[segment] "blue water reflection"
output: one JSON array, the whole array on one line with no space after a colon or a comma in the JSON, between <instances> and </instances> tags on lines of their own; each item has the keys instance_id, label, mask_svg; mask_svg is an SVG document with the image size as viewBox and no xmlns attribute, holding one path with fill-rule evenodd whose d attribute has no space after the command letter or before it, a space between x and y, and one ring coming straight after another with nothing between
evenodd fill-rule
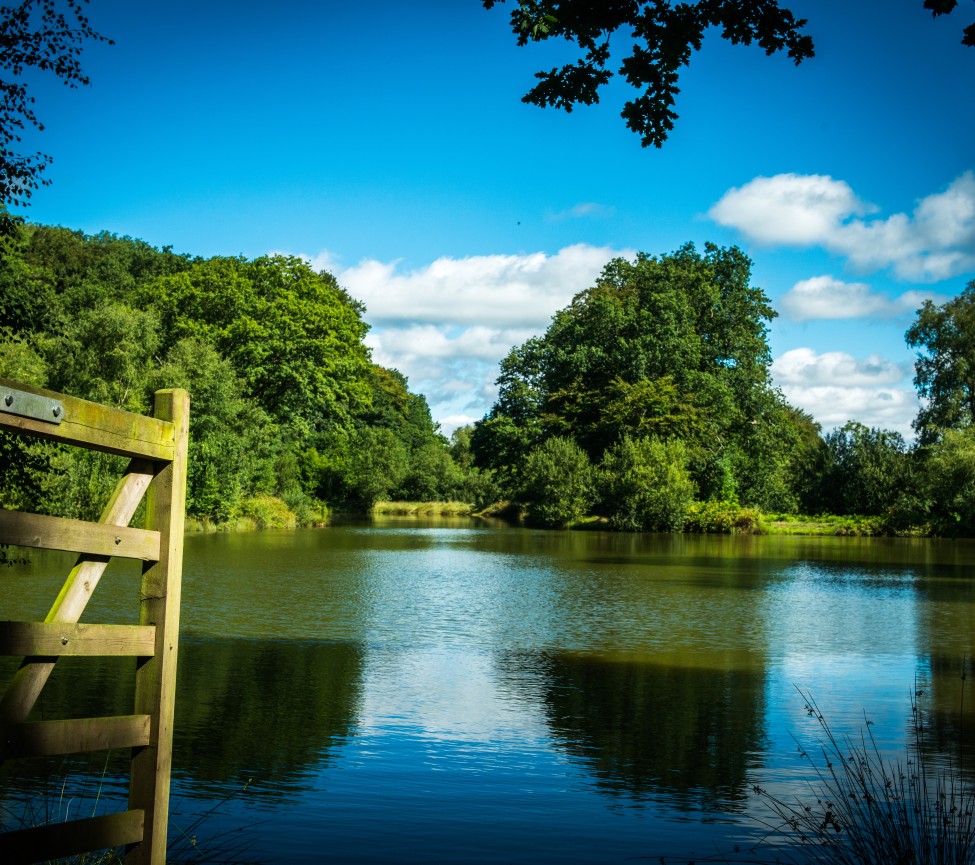
<instances>
[{"instance_id":1,"label":"blue water reflection","mask_svg":"<svg viewBox=\"0 0 975 865\"><path fill-rule=\"evenodd\" d=\"M931 720L927 743L935 761L974 731L969 677L975 619L975 548L964 544L854 539L728 538L548 532L389 520L378 525L188 538L173 784L173 824L177 831L229 795L199 831L199 840L242 829L260 859L292 862L447 862L596 863L665 855L689 859L729 852L754 832L752 784L783 785L809 775L793 741L819 733L795 686L812 692L836 729L856 733L868 720L881 748L897 755L908 738L909 692L922 689ZM91 666L88 688L79 688L75 665L60 664L37 712L46 717L127 712L132 700L128 671L113 660ZM124 794L124 754L109 762L3 769L9 796L44 796L70 767L80 779L99 778L104 808ZM64 560L41 553L29 568L2 573L3 618L27 618L64 571ZM112 569L86 620L127 621L138 570Z\"/></svg>"}]
</instances>

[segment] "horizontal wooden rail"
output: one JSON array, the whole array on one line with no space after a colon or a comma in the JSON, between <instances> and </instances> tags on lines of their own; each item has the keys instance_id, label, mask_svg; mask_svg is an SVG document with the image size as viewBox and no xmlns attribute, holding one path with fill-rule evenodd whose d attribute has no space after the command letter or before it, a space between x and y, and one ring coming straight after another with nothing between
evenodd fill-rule
<instances>
[{"instance_id":1,"label":"horizontal wooden rail","mask_svg":"<svg viewBox=\"0 0 975 865\"><path fill-rule=\"evenodd\" d=\"M0 759L7 759L54 756L147 746L150 742L150 715L131 715L126 716L57 720L35 722L13 725L3 730L0 742Z\"/></svg>"},{"instance_id":2,"label":"horizontal wooden rail","mask_svg":"<svg viewBox=\"0 0 975 865\"><path fill-rule=\"evenodd\" d=\"M47 825L0 834L0 861L7 865L23 865L71 856L78 854L140 842L143 837L145 816L143 810L132 810L124 812L100 816L81 820Z\"/></svg>"},{"instance_id":3,"label":"horizontal wooden rail","mask_svg":"<svg viewBox=\"0 0 975 865\"><path fill-rule=\"evenodd\" d=\"M152 657L155 651L155 626L133 625L115 625L57 622L26 622L0 621L0 655L55 658L61 656L125 656Z\"/></svg>"},{"instance_id":4,"label":"horizontal wooden rail","mask_svg":"<svg viewBox=\"0 0 975 865\"><path fill-rule=\"evenodd\" d=\"M130 457L143 457L154 460L172 461L175 450L175 428L172 423L155 418L126 412L99 404L53 392L22 383L0 379L0 386L58 400L63 404L62 420L58 424L8 413L0 402L0 428L7 428L32 436Z\"/></svg>"},{"instance_id":5,"label":"horizontal wooden rail","mask_svg":"<svg viewBox=\"0 0 975 865\"><path fill-rule=\"evenodd\" d=\"M160 532L141 529L107 525L85 521L0 509L0 542L22 547L61 550L97 556L115 556L146 561L159 561Z\"/></svg>"}]
</instances>

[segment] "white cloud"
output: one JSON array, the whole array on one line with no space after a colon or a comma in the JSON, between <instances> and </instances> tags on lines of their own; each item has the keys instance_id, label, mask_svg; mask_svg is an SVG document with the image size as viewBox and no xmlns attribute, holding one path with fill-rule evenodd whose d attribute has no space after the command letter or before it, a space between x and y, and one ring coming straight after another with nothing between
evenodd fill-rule
<instances>
[{"instance_id":1,"label":"white cloud","mask_svg":"<svg viewBox=\"0 0 975 865\"><path fill-rule=\"evenodd\" d=\"M735 228L754 241L771 245L818 246L847 258L853 266L866 271L890 268L901 279L932 281L943 280L975 268L975 173L969 170L954 180L946 190L920 199L912 214L898 213L885 219L869 217L877 209L859 199L847 183L822 175L781 174L771 177L758 177L743 186L727 191L707 214L720 224Z\"/></svg>"},{"instance_id":2,"label":"white cloud","mask_svg":"<svg viewBox=\"0 0 975 865\"><path fill-rule=\"evenodd\" d=\"M826 430L843 425L849 420L856 420L868 426L896 430L909 439L912 435L911 423L917 412L919 404L914 390L909 385L911 374L910 366L898 364L874 354L862 361L845 352L829 352L818 354L810 348L803 347L785 352L772 363L772 379L790 403L810 413Z\"/></svg>"},{"instance_id":3,"label":"white cloud","mask_svg":"<svg viewBox=\"0 0 975 865\"><path fill-rule=\"evenodd\" d=\"M948 297L933 292L912 290L892 299L862 283L849 283L824 275L797 282L779 301L779 306L785 315L795 321L861 318L869 317L884 318L893 318L914 313L926 299L930 299L937 303L943 303Z\"/></svg>"},{"instance_id":4,"label":"white cloud","mask_svg":"<svg viewBox=\"0 0 975 865\"><path fill-rule=\"evenodd\" d=\"M837 351L818 354L810 348L804 347L788 351L776 358L772 365L772 374L776 382L780 384L860 386L858 385L888 385L900 383L909 372L901 366L874 354L862 361L845 352Z\"/></svg>"},{"instance_id":5,"label":"white cloud","mask_svg":"<svg viewBox=\"0 0 975 865\"><path fill-rule=\"evenodd\" d=\"M519 344L533 334L529 331L519 332L476 328L461 330L452 336L447 328L430 325L419 325L400 328L377 329L367 334L366 343L372 350L374 362L397 369L408 377L411 391L424 394L430 405L433 416L446 430L450 423L449 418L456 415L482 417L493 403L497 390L494 382L498 374L498 363L514 345Z\"/></svg>"},{"instance_id":6,"label":"white cloud","mask_svg":"<svg viewBox=\"0 0 975 865\"><path fill-rule=\"evenodd\" d=\"M578 243L563 249L553 256L544 253L477 256L459 259L441 258L425 267L401 273L397 262L366 261L334 274L352 296L364 302L367 308L366 319L376 325L402 322L457 325L480 325L504 328L546 326L553 313L568 303L575 294L592 285L610 258L634 253Z\"/></svg>"},{"instance_id":7,"label":"white cloud","mask_svg":"<svg viewBox=\"0 0 975 865\"><path fill-rule=\"evenodd\" d=\"M480 419L480 415L476 417L467 415L450 415L440 419L441 433L448 437L458 428L469 425Z\"/></svg>"},{"instance_id":8,"label":"white cloud","mask_svg":"<svg viewBox=\"0 0 975 865\"><path fill-rule=\"evenodd\" d=\"M386 327L372 335L370 343L376 351L391 357L412 361L439 358L474 358L497 363L513 345L521 343L536 333L537 329L508 329L474 326L455 331L446 325L418 324L404 327Z\"/></svg>"},{"instance_id":9,"label":"white cloud","mask_svg":"<svg viewBox=\"0 0 975 865\"><path fill-rule=\"evenodd\" d=\"M366 303L365 319L373 326L365 341L378 364L398 369L409 379L411 391L424 394L444 433L484 415L496 397L498 364L511 348L544 331L557 310L567 305L575 295L593 285L607 263L615 257L634 257L634 251L579 244L564 248L555 254L487 255L457 259L445 257L419 269L403 270L398 262L366 260L344 270L328 250L304 258L318 270L329 270L353 297ZM607 208L593 203L575 206L570 216L605 215Z\"/></svg>"},{"instance_id":10,"label":"white cloud","mask_svg":"<svg viewBox=\"0 0 975 865\"><path fill-rule=\"evenodd\" d=\"M754 240L766 244L809 245L820 243L834 232L837 226L851 216L869 212L870 208L859 200L845 182L821 175L799 175L790 173L767 177L759 177L739 188L730 189L711 209L708 215L720 224L737 228Z\"/></svg>"}]
</instances>

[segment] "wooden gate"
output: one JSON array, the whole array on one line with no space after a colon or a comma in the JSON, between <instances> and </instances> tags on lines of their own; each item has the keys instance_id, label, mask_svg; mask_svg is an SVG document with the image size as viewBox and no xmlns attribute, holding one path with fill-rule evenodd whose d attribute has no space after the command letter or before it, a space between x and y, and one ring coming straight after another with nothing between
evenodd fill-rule
<instances>
[{"instance_id":1,"label":"wooden gate","mask_svg":"<svg viewBox=\"0 0 975 865\"><path fill-rule=\"evenodd\" d=\"M0 543L75 552L80 555L44 622L0 622L0 654L25 657L0 701L0 760L131 748L129 810L109 815L0 833L0 863L30 863L124 845L127 865L161 865L165 862L177 659L185 498L189 398L184 390L157 391L153 418L137 415L0 378L0 429L131 458L98 523L0 510ZM134 714L120 717L29 721L28 716L60 656L132 656L136 657ZM83 611L112 555L143 560L139 625L79 623ZM147 498L145 530L128 526L144 494Z\"/></svg>"}]
</instances>

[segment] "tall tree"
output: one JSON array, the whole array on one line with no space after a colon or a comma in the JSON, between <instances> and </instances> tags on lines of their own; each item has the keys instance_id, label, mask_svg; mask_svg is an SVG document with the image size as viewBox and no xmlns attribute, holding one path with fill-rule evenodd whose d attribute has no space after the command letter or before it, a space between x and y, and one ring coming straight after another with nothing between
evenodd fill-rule
<instances>
[{"instance_id":1,"label":"tall tree","mask_svg":"<svg viewBox=\"0 0 975 865\"><path fill-rule=\"evenodd\" d=\"M615 32L629 30L633 50L620 63L619 73L640 94L625 103L622 113L628 127L641 136L642 145L662 146L679 115L673 110L681 68L689 65L693 52L700 50L706 30L719 27L722 37L733 44L757 44L769 55L784 51L796 65L814 56L813 39L803 31L808 21L797 17L778 0L702 0L678 2L671 0L518 0L509 17L519 45L559 38L577 44L583 55L574 63L536 73L539 83L524 96L522 101L542 107L554 106L569 112L579 103L590 105L599 101L599 91L615 74L608 67L611 58L610 41ZM951 13L957 5L957 0L924 0L924 6L935 16ZM964 30L963 44L975 46L975 23ZM505 0L481 0L487 10Z\"/></svg>"},{"instance_id":2,"label":"tall tree","mask_svg":"<svg viewBox=\"0 0 975 865\"><path fill-rule=\"evenodd\" d=\"M967 427L975 423L975 279L966 286L959 296L939 306L928 299L918 311L916 320L905 334L909 346L922 349L916 361L914 382L919 394L928 401L920 410L913 424L923 445L938 439L943 429Z\"/></svg>"},{"instance_id":3,"label":"tall tree","mask_svg":"<svg viewBox=\"0 0 975 865\"><path fill-rule=\"evenodd\" d=\"M93 29L84 13L88 0L24 0L12 6L0 6L0 233L9 234L15 221L3 209L8 206L25 207L35 189L48 182L42 175L52 158L42 152L20 153L23 133L30 129L43 130L43 125L34 109L35 98L30 94L28 74L31 70L52 74L68 87L87 86L90 82L80 63L80 54L86 41L112 42Z\"/></svg>"},{"instance_id":4,"label":"tall tree","mask_svg":"<svg viewBox=\"0 0 975 865\"><path fill-rule=\"evenodd\" d=\"M702 255L690 244L659 258L641 254L633 263L620 258L609 263L596 284L555 315L545 335L512 350L501 366L498 399L487 418L477 423L471 443L478 465L498 471L500 481L514 494L521 488L521 473L529 453L548 437L561 436L573 439L595 463L622 438L678 440L685 444L697 487L704 498L726 497L733 488L748 503L779 507L772 499L782 499L775 477L785 478L790 471L789 460L772 443L793 441L782 430L790 424L782 397L770 386L767 324L775 315L761 289L750 285L750 261L736 248L722 249L708 243ZM742 466L762 463L761 472Z\"/></svg>"}]
</instances>

